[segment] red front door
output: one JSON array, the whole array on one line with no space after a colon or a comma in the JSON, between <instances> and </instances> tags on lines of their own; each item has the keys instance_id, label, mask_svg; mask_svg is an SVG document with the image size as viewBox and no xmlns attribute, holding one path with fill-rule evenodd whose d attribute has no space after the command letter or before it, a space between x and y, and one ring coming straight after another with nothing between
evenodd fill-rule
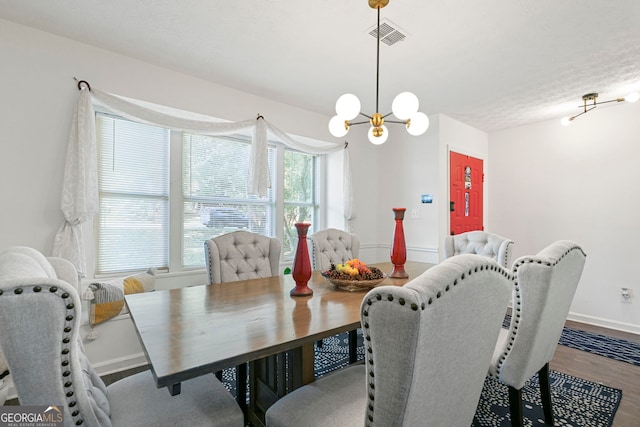
<instances>
[{"instance_id":1,"label":"red front door","mask_svg":"<svg viewBox=\"0 0 640 427\"><path fill-rule=\"evenodd\" d=\"M483 230L483 185L484 181L483 168L483 160L451 151L450 154L450 234L452 235L474 230Z\"/></svg>"}]
</instances>

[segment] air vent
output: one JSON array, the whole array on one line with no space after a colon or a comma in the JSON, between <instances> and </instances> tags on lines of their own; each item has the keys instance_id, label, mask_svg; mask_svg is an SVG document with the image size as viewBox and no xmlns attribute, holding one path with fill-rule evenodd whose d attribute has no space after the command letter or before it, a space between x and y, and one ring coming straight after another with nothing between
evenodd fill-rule
<instances>
[{"instance_id":1,"label":"air vent","mask_svg":"<svg viewBox=\"0 0 640 427\"><path fill-rule=\"evenodd\" d=\"M406 38L406 33L397 26L390 21L385 19L380 24L380 41L386 45L391 46L396 43L402 41ZM368 34L377 39L377 29L375 25L369 32Z\"/></svg>"}]
</instances>

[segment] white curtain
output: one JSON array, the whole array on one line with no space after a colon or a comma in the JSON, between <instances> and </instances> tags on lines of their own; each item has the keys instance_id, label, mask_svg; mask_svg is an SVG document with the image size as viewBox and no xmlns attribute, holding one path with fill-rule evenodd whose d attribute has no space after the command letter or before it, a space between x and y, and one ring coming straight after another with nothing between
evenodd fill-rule
<instances>
[{"instance_id":1,"label":"white curtain","mask_svg":"<svg viewBox=\"0 0 640 427\"><path fill-rule=\"evenodd\" d=\"M90 92L87 88L81 88L80 96L73 115L66 156L61 205L65 220L55 236L53 251L53 256L61 257L67 259L73 263L81 277L86 276L86 261L82 233L82 224L93 218L98 209L98 190L97 157L95 126L95 115Z\"/></svg>"},{"instance_id":2,"label":"white curtain","mask_svg":"<svg viewBox=\"0 0 640 427\"><path fill-rule=\"evenodd\" d=\"M260 116L256 119L234 122L223 122L209 117L192 114L107 93L89 87L85 82L81 81L78 85L81 94L74 115L68 145L63 185L62 208L65 218L65 222L56 235L53 254L71 260L83 277L86 272L86 262L81 230L81 225L92 218L98 210L98 177L95 129L95 115L93 103L131 120L182 131L210 135L225 135L252 131L252 140L248 188L250 193L261 197L265 196L271 185L269 176L267 150L268 133L289 147L311 154L326 154L343 150L345 154L344 163L344 198L345 218L350 220L352 208L351 204L352 200L350 164L347 146L341 144L327 143L323 145L310 144L295 139L280 130Z\"/></svg>"}]
</instances>

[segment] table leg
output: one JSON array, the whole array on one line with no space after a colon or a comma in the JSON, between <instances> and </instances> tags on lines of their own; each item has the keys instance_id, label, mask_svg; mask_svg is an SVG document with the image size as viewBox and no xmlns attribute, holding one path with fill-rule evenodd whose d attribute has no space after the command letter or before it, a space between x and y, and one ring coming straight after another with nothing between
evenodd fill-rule
<instances>
[{"instance_id":1,"label":"table leg","mask_svg":"<svg viewBox=\"0 0 640 427\"><path fill-rule=\"evenodd\" d=\"M181 392L181 383L176 383L166 387L168 388L168 389L172 397L180 394Z\"/></svg>"},{"instance_id":2,"label":"table leg","mask_svg":"<svg viewBox=\"0 0 640 427\"><path fill-rule=\"evenodd\" d=\"M281 353L276 355L253 361L249 363L249 374L250 382L249 391L250 397L247 412L247 418L252 426L264 426L266 410L281 397L286 393L286 353Z\"/></svg>"},{"instance_id":3,"label":"table leg","mask_svg":"<svg viewBox=\"0 0 640 427\"><path fill-rule=\"evenodd\" d=\"M264 426L266 410L285 394L313 381L315 376L314 361L314 344L310 343L290 351L256 361L250 362L249 372L250 380L250 400L247 415L251 426Z\"/></svg>"},{"instance_id":4,"label":"table leg","mask_svg":"<svg viewBox=\"0 0 640 427\"><path fill-rule=\"evenodd\" d=\"M287 379L287 393L313 381L315 376L314 361L314 344L308 344L288 352Z\"/></svg>"},{"instance_id":5,"label":"table leg","mask_svg":"<svg viewBox=\"0 0 640 427\"><path fill-rule=\"evenodd\" d=\"M358 345L357 338L358 340L357 330L352 330L348 332L349 361L349 364L353 364L353 363L357 362L357 343Z\"/></svg>"}]
</instances>

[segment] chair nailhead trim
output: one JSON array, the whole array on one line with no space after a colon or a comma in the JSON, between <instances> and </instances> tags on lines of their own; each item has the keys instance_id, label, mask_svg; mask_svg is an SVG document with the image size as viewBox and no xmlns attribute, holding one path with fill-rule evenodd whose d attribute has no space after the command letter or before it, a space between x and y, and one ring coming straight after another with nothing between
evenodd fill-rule
<instances>
[{"instance_id":1,"label":"chair nailhead trim","mask_svg":"<svg viewBox=\"0 0 640 427\"><path fill-rule=\"evenodd\" d=\"M373 379L375 375L373 368L374 364L373 347L371 344L371 336L369 331L370 325L367 319L369 315L369 307L376 302L393 302L397 299L390 293L383 299L383 294L377 293L374 298L366 298L366 308L363 308L361 313L363 320L362 324L366 350L369 355L367 358L367 362L369 369L369 375L372 379L368 384L368 395L369 399L367 420L373 423L375 382ZM457 286L466 276L474 273L486 271L489 272L497 271L497 272L513 281L515 276L506 271L504 267L491 265L482 265L474 268L466 273L462 273L459 278L454 279L452 283L453 287ZM434 298L430 297L426 303L423 301L419 307L416 302L412 302L408 307L414 311L418 311L418 309L425 310L426 306L434 303ZM446 285L443 291L437 291L435 299L439 299L452 289L452 285ZM406 306L406 298L397 298L399 305Z\"/></svg>"},{"instance_id":2,"label":"chair nailhead trim","mask_svg":"<svg viewBox=\"0 0 640 427\"><path fill-rule=\"evenodd\" d=\"M73 331L72 325L65 325L63 330L66 335L62 337L62 343L66 345L70 344L72 340L71 332ZM73 322L75 318L73 311L75 308L75 303L65 303L65 309L72 312L65 315L65 322ZM65 358L61 363L63 369L61 373L62 377L66 378L71 376L71 371L66 369L70 364L70 360ZM82 425L84 421L82 418L77 418L80 414L80 410L75 410L71 412L72 417L76 419L75 425ZM18 295L22 295L24 292L23 288L14 288L13 294ZM60 353L64 356L68 355L71 351L70 348L64 347ZM70 294L68 292L64 292L58 296L64 300L70 298ZM49 292L53 294L58 292L58 286L49 286ZM42 290L42 286L33 286L32 289L34 293L40 293ZM65 388L72 387L74 381L68 380L63 383ZM77 401L72 400L68 402L68 408L73 408L77 405ZM71 398L75 395L72 389L65 393L67 398ZM4 290L0 290L0 297L4 294Z\"/></svg>"},{"instance_id":3,"label":"chair nailhead trim","mask_svg":"<svg viewBox=\"0 0 640 427\"><path fill-rule=\"evenodd\" d=\"M501 355L496 366L495 376L499 377L503 366L506 359L512 349L517 333L519 327L521 308L522 303L519 282L515 281L514 287L515 299L515 315L512 316L511 323L509 328L510 334L506 347L506 351ZM517 276L518 269L524 264L535 263L542 265L543 261L538 258L530 257L532 258L523 258L516 262L513 267L513 272L514 280ZM580 251L585 258L587 256L579 246L573 246L568 249L554 261L545 261L544 264L548 267L552 267L556 265L571 252L575 250Z\"/></svg>"}]
</instances>

